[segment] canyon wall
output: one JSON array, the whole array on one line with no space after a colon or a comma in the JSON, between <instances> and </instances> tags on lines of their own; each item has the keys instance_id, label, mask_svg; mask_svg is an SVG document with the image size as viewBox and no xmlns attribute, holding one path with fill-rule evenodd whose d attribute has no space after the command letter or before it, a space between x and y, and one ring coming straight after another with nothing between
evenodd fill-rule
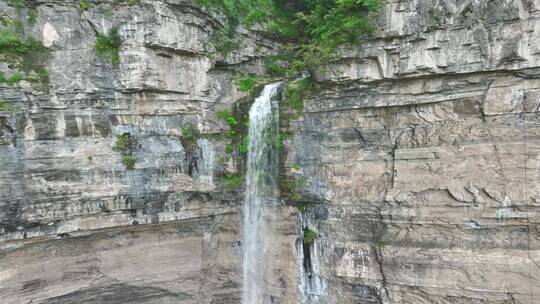
<instances>
[{"instance_id":1,"label":"canyon wall","mask_svg":"<svg viewBox=\"0 0 540 304\"><path fill-rule=\"evenodd\" d=\"M306 98L302 115L282 118L283 132L288 132L281 159L283 178L299 181L296 198L279 211L275 283L270 281L274 303L540 303L540 1L439 0L386 1L375 19L379 31L360 48L339 50L341 60L316 71L315 88ZM243 161L238 152L228 153L228 126L216 114L254 96L238 91L234 82L247 73L265 74L264 58L277 53L280 44L259 28L238 28L236 49L225 55L212 48L213 33L225 22L222 16L207 13L191 2L179 0L93 1L89 9L82 9L77 1L42 0L21 2L0 1L0 13L21 24L23 34L42 41L47 50L44 64L49 76L44 84L24 79L14 85L0 83L0 102L14 106L0 108L0 293L5 303L240 303L242 243L240 230L243 189L228 186L225 176L243 175ZM117 26L121 41L118 65L96 54L97 35ZM135 161L133 170L125 167L122 153L113 148L121 135L130 137L129 151ZM1 57L0 70L7 75L15 73L23 63L10 57ZM302 245L302 228L311 228L319 234L312 244ZM186 136L191 127L197 129L197 137Z\"/></svg>"}]
</instances>

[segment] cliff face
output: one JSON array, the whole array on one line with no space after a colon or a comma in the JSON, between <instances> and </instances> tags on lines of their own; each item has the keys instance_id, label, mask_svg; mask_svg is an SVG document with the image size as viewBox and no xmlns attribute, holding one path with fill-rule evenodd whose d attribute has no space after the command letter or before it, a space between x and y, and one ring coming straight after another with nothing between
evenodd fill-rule
<instances>
[{"instance_id":1,"label":"cliff face","mask_svg":"<svg viewBox=\"0 0 540 304\"><path fill-rule=\"evenodd\" d=\"M282 170L287 178L300 181L297 191L304 208L282 207L276 224L280 251L272 294L278 303L540 303L540 115L540 1L427 1L387 1L377 19L378 34L360 49L342 50L340 61L317 72L315 89L305 101L304 114L283 124L293 135L285 140ZM5 303L239 303L241 276L240 209L243 191L228 188L221 176L242 173L242 159L227 152L227 125L215 115L248 95L237 91L234 82L241 75L264 72L264 57L275 54L279 45L255 29L238 31L239 47L226 56L212 50L212 33L224 20L184 1L94 1L89 9L80 9L78 1L39 0L18 7L17 1L0 1L1 14L22 23L23 36L33 36L48 49L43 63L49 74L45 84L24 80L14 85L0 84L0 99L11 107L0 107L0 292ZM116 26L122 41L118 66L95 54L96 37ZM129 154L136 160L132 171L123 163L126 153L114 148L119 136L129 135ZM5 75L14 74L22 62L5 57L0 68ZM308 226L319 233L313 244L302 245L302 230ZM186 136L192 126L201 134Z\"/></svg>"},{"instance_id":2,"label":"cliff face","mask_svg":"<svg viewBox=\"0 0 540 304\"><path fill-rule=\"evenodd\" d=\"M28 1L22 9L7 1L0 1L0 10L14 20L22 19L25 29L24 37L30 35L43 42L49 52L46 65L50 82L41 90L24 80L13 86L1 84L0 97L17 108L0 112L0 152L1 160L0 191L0 288L4 303L238 303L240 275L239 223L238 208L242 202L242 193L223 189L221 178L225 171L232 174L236 169L234 158L225 153L227 125L215 116L244 95L237 92L231 77L237 73L236 66L243 62L242 71L256 71L257 57L271 53L274 45L247 32L241 33L243 48L225 59L218 55L208 56L205 48L214 27L218 27L220 20L206 14L188 2L174 1L149 1L131 6L110 1L94 2L88 10L80 10L78 1ZM98 33L107 33L116 26L122 41L118 66L96 55L95 46ZM113 151L118 136L129 133L131 154L135 161L135 168L128 171L123 163L123 152ZM181 135L189 127L198 129L201 134L182 144ZM0 65L5 75L13 74L18 66L5 61ZM32 11L36 18L30 25L26 18Z\"/></svg>"},{"instance_id":3,"label":"cliff face","mask_svg":"<svg viewBox=\"0 0 540 304\"><path fill-rule=\"evenodd\" d=\"M397 1L386 4L379 19L381 32L360 50L344 52L343 61L319 73L319 90L307 101L304 117L290 126L296 135L287 145L290 149L287 160L290 165L298 163L308 180L303 192L319 198L323 205L307 210L306 221L316 227L321 236L312 249L312 260L316 260L324 283L315 289L325 303L512 303L540 303L539 165L540 155L539 75L540 1Z\"/></svg>"}]
</instances>

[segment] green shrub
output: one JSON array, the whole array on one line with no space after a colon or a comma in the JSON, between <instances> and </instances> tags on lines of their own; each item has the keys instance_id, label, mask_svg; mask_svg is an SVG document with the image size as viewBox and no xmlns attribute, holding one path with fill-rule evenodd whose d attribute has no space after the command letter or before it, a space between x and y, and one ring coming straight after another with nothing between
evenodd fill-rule
<instances>
[{"instance_id":1,"label":"green shrub","mask_svg":"<svg viewBox=\"0 0 540 304\"><path fill-rule=\"evenodd\" d=\"M296 206L300 213L305 213L306 209L308 206L308 204L304 203L297 203Z\"/></svg>"},{"instance_id":2,"label":"green shrub","mask_svg":"<svg viewBox=\"0 0 540 304\"><path fill-rule=\"evenodd\" d=\"M293 109L300 113L303 110L304 104L304 99L308 92L313 89L313 85L311 77L307 77L300 80L289 82L287 88L284 93L286 103Z\"/></svg>"},{"instance_id":3,"label":"green shrub","mask_svg":"<svg viewBox=\"0 0 540 304\"><path fill-rule=\"evenodd\" d=\"M0 75L0 82L6 83L10 85L13 85L24 79L31 81L32 77L24 77L24 74L20 72L24 71L27 76L33 71L38 75L38 80L44 84L48 84L48 74L42 63L46 58L48 52L42 43L30 37L23 37L18 34L14 33L7 28L0 31L0 54L4 54L8 59L15 61L20 68L21 71L15 71L11 76L7 77ZM45 89L48 87L42 87Z\"/></svg>"},{"instance_id":4,"label":"green shrub","mask_svg":"<svg viewBox=\"0 0 540 304\"><path fill-rule=\"evenodd\" d=\"M118 135L115 143L113 147L112 148L113 151L118 152L124 152L128 150L130 143L130 135L129 133L125 133L121 135Z\"/></svg>"},{"instance_id":5,"label":"green shrub","mask_svg":"<svg viewBox=\"0 0 540 304\"><path fill-rule=\"evenodd\" d=\"M182 135L183 138L190 141L196 141L200 134L199 130L193 125L192 124L188 124L187 126L181 129Z\"/></svg>"},{"instance_id":6,"label":"green shrub","mask_svg":"<svg viewBox=\"0 0 540 304\"><path fill-rule=\"evenodd\" d=\"M317 232L314 230L310 228L311 229L307 229L304 231L304 235L303 240L304 244L312 244L314 241L318 236Z\"/></svg>"},{"instance_id":7,"label":"green shrub","mask_svg":"<svg viewBox=\"0 0 540 304\"><path fill-rule=\"evenodd\" d=\"M219 11L227 17L231 23L236 24L242 23L249 25L254 23L268 20L268 19L274 10L274 4L273 0L197 0L198 4L208 11Z\"/></svg>"},{"instance_id":8,"label":"green shrub","mask_svg":"<svg viewBox=\"0 0 540 304\"><path fill-rule=\"evenodd\" d=\"M252 90L257 84L257 77L254 75L249 75L249 76L242 78L237 81L237 87L239 91L244 92L248 92Z\"/></svg>"},{"instance_id":9,"label":"green shrub","mask_svg":"<svg viewBox=\"0 0 540 304\"><path fill-rule=\"evenodd\" d=\"M45 49L42 43L38 41L31 37L24 38L14 33L7 28L0 31L0 53L14 55L24 55L28 54L32 52L37 52L42 51Z\"/></svg>"},{"instance_id":10,"label":"green shrub","mask_svg":"<svg viewBox=\"0 0 540 304\"><path fill-rule=\"evenodd\" d=\"M120 62L119 52L121 43L121 39L116 28L112 28L108 34L100 33L98 34L95 47L97 53L99 57L104 58L109 58L113 65L118 65Z\"/></svg>"},{"instance_id":11,"label":"green shrub","mask_svg":"<svg viewBox=\"0 0 540 304\"><path fill-rule=\"evenodd\" d=\"M223 56L225 56L231 52L239 47L239 43L235 29L235 28L228 24L223 28L219 28L213 31L209 39L208 43L211 44L216 51Z\"/></svg>"},{"instance_id":12,"label":"green shrub","mask_svg":"<svg viewBox=\"0 0 540 304\"><path fill-rule=\"evenodd\" d=\"M235 29L240 23L249 26L256 22L260 22L266 24L269 31L279 36L292 45L288 48L294 50L296 59L311 67L323 64L334 58L338 47L344 44L357 44L365 37L372 33L374 29L369 20L369 13L377 11L380 7L380 0L236 0L196 0L206 11L219 11L226 17L228 22L221 28L214 31L215 37L211 40L218 51L222 49L227 53L233 48L238 47L237 43L233 42ZM268 68L269 75L281 75L281 72L277 66L272 66Z\"/></svg>"},{"instance_id":13,"label":"green shrub","mask_svg":"<svg viewBox=\"0 0 540 304\"><path fill-rule=\"evenodd\" d=\"M90 1L88 0L80 0L79 2L79 6L80 10L85 11L89 9L90 9L91 5Z\"/></svg>"},{"instance_id":14,"label":"green shrub","mask_svg":"<svg viewBox=\"0 0 540 304\"><path fill-rule=\"evenodd\" d=\"M225 153L232 153L236 147L238 152L245 155L248 151L248 147L249 139L247 134L249 123L249 117L246 115L242 116L240 124L231 110L225 111L221 111L217 113L217 116L226 122L229 126L229 130L227 134L231 142L226 146Z\"/></svg>"},{"instance_id":15,"label":"green shrub","mask_svg":"<svg viewBox=\"0 0 540 304\"><path fill-rule=\"evenodd\" d=\"M298 186L296 182L297 181L288 181L290 182L285 182L285 190L286 190L283 194L288 200L292 201L296 201L300 200L301 197L299 192L298 191Z\"/></svg>"},{"instance_id":16,"label":"green shrub","mask_svg":"<svg viewBox=\"0 0 540 304\"><path fill-rule=\"evenodd\" d=\"M242 186L243 182L243 177L239 175L235 174L233 175L224 175L223 178L223 184L226 190L230 191L238 189Z\"/></svg>"},{"instance_id":17,"label":"green shrub","mask_svg":"<svg viewBox=\"0 0 540 304\"><path fill-rule=\"evenodd\" d=\"M200 132L199 132L198 128L191 124L188 124L187 126L181 129L182 135L182 143L187 150L188 153L194 153L197 149L197 141L200 136Z\"/></svg>"},{"instance_id":18,"label":"green shrub","mask_svg":"<svg viewBox=\"0 0 540 304\"><path fill-rule=\"evenodd\" d=\"M12 21L10 17L6 15L1 15L0 17L0 21L2 25L6 27L10 25Z\"/></svg>"},{"instance_id":19,"label":"green shrub","mask_svg":"<svg viewBox=\"0 0 540 304\"><path fill-rule=\"evenodd\" d=\"M127 154L122 157L122 162L128 171L129 170L134 170L136 161L132 154Z\"/></svg>"},{"instance_id":20,"label":"green shrub","mask_svg":"<svg viewBox=\"0 0 540 304\"><path fill-rule=\"evenodd\" d=\"M266 67L267 73L271 76L278 77L282 76L286 74L286 69L277 63L275 62L268 62L270 63L266 63Z\"/></svg>"},{"instance_id":21,"label":"green shrub","mask_svg":"<svg viewBox=\"0 0 540 304\"><path fill-rule=\"evenodd\" d=\"M287 75L290 77L295 77L300 73L306 69L306 64L302 61L298 60L294 60L291 64L287 71Z\"/></svg>"},{"instance_id":22,"label":"green shrub","mask_svg":"<svg viewBox=\"0 0 540 304\"><path fill-rule=\"evenodd\" d=\"M290 21L295 19L292 16L291 18L292 14L286 14L290 17L284 18L278 18L273 20L268 23L268 31L276 35L289 40L294 40L301 36L301 29L293 22Z\"/></svg>"},{"instance_id":23,"label":"green shrub","mask_svg":"<svg viewBox=\"0 0 540 304\"><path fill-rule=\"evenodd\" d=\"M337 1L329 0L304 0L304 7L298 10L295 14L297 24L303 28L303 33L306 37L304 46L300 52L308 63L314 64L318 64L332 56L337 48L344 43L356 43L363 35L370 34L373 30L368 18L368 13L376 11L380 8L380 4L379 0L341 0Z\"/></svg>"},{"instance_id":24,"label":"green shrub","mask_svg":"<svg viewBox=\"0 0 540 304\"><path fill-rule=\"evenodd\" d=\"M19 109L16 105L11 102L1 99L0 100L0 111L12 113L15 113L19 111Z\"/></svg>"},{"instance_id":25,"label":"green shrub","mask_svg":"<svg viewBox=\"0 0 540 304\"><path fill-rule=\"evenodd\" d=\"M21 73L16 71L7 78L5 79L5 83L11 86L12 86L17 83L24 79L24 75Z\"/></svg>"},{"instance_id":26,"label":"green shrub","mask_svg":"<svg viewBox=\"0 0 540 304\"><path fill-rule=\"evenodd\" d=\"M246 154L248 152L249 142L249 138L247 135L243 137L242 140L238 146L238 151L243 154Z\"/></svg>"},{"instance_id":27,"label":"green shrub","mask_svg":"<svg viewBox=\"0 0 540 304\"><path fill-rule=\"evenodd\" d=\"M6 78L6 77L1 71L0 74L0 83L5 83L11 86L12 86L17 83L24 79L24 75L21 73L17 71Z\"/></svg>"},{"instance_id":28,"label":"green shrub","mask_svg":"<svg viewBox=\"0 0 540 304\"><path fill-rule=\"evenodd\" d=\"M40 80L40 81L45 82L45 83L49 81L49 75L47 70L43 67L39 66L40 67L36 67L35 71L38 76Z\"/></svg>"},{"instance_id":29,"label":"green shrub","mask_svg":"<svg viewBox=\"0 0 540 304\"><path fill-rule=\"evenodd\" d=\"M230 111L219 111L221 112L217 112L217 116L225 121L229 126L232 129L236 128L238 126L238 122L234 116Z\"/></svg>"},{"instance_id":30,"label":"green shrub","mask_svg":"<svg viewBox=\"0 0 540 304\"><path fill-rule=\"evenodd\" d=\"M112 149L113 151L121 153L122 157L122 162L127 169L132 171L135 167L135 159L132 153L132 141L131 137L129 133L125 133L117 136L116 141Z\"/></svg>"},{"instance_id":31,"label":"green shrub","mask_svg":"<svg viewBox=\"0 0 540 304\"><path fill-rule=\"evenodd\" d=\"M284 197L285 197L290 201L294 202L298 202L301 198L299 188L307 183L307 178L302 176L302 177L295 179L289 178L291 179L282 179L281 184L281 189Z\"/></svg>"}]
</instances>

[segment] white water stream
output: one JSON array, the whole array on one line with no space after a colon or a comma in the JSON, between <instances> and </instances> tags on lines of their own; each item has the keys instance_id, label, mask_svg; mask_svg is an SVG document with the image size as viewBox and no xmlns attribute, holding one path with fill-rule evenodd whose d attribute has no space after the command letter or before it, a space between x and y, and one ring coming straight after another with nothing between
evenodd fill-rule
<instances>
[{"instance_id":1,"label":"white water stream","mask_svg":"<svg viewBox=\"0 0 540 304\"><path fill-rule=\"evenodd\" d=\"M271 285L271 281L273 265L272 261L273 219L273 210L277 203L278 190L277 181L278 151L277 147L278 139L278 120L277 101L273 100L277 94L280 83L273 83L265 86L261 94L254 102L249 113L249 139L245 198L243 210L243 236L242 240L243 256L243 275L242 304L268 304L271 300L267 288Z\"/></svg>"}]
</instances>

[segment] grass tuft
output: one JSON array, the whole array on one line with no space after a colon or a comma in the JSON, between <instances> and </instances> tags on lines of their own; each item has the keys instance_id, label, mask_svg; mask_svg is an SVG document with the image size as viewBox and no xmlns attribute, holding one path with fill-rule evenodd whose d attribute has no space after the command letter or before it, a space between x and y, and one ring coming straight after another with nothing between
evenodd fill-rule
<instances>
[{"instance_id":1,"label":"grass tuft","mask_svg":"<svg viewBox=\"0 0 540 304\"><path fill-rule=\"evenodd\" d=\"M4 54L15 55L26 55L33 52L37 52L42 51L45 49L42 43L38 41L31 37L24 38L14 33L7 28L2 29L0 32L0 53Z\"/></svg>"},{"instance_id":2,"label":"grass tuft","mask_svg":"<svg viewBox=\"0 0 540 304\"><path fill-rule=\"evenodd\" d=\"M249 75L249 76L242 78L237 81L237 87L239 91L244 92L248 92L252 90L257 84L257 76L253 75Z\"/></svg>"},{"instance_id":3,"label":"grass tuft","mask_svg":"<svg viewBox=\"0 0 540 304\"><path fill-rule=\"evenodd\" d=\"M287 88L284 93L286 102L290 107L298 112L302 112L304 107L304 99L308 92L313 89L313 83L311 77L306 77L300 80L289 82Z\"/></svg>"},{"instance_id":4,"label":"grass tuft","mask_svg":"<svg viewBox=\"0 0 540 304\"><path fill-rule=\"evenodd\" d=\"M124 152L128 150L130 143L130 134L126 133L125 133L121 135L118 135L115 143L113 147L112 148L113 151L118 152Z\"/></svg>"},{"instance_id":5,"label":"grass tuft","mask_svg":"<svg viewBox=\"0 0 540 304\"><path fill-rule=\"evenodd\" d=\"M223 183L224 187L227 191L231 191L239 189L242 185L244 181L243 177L237 174L232 174L234 175L224 175L223 178Z\"/></svg>"},{"instance_id":6,"label":"grass tuft","mask_svg":"<svg viewBox=\"0 0 540 304\"><path fill-rule=\"evenodd\" d=\"M313 229L309 228L304 231L304 235L303 240L304 244L312 244L318 236L318 233Z\"/></svg>"},{"instance_id":7,"label":"grass tuft","mask_svg":"<svg viewBox=\"0 0 540 304\"><path fill-rule=\"evenodd\" d=\"M14 114L18 112L19 110L19 109L16 105L11 102L1 99L0 100L0 112L6 112Z\"/></svg>"},{"instance_id":8,"label":"grass tuft","mask_svg":"<svg viewBox=\"0 0 540 304\"><path fill-rule=\"evenodd\" d=\"M135 167L136 160L132 154L127 154L122 157L122 162L128 171L129 170L133 170Z\"/></svg>"},{"instance_id":9,"label":"grass tuft","mask_svg":"<svg viewBox=\"0 0 540 304\"><path fill-rule=\"evenodd\" d=\"M80 0L79 3L79 7L81 11L85 11L91 8L91 2L88 0Z\"/></svg>"},{"instance_id":10,"label":"grass tuft","mask_svg":"<svg viewBox=\"0 0 540 304\"><path fill-rule=\"evenodd\" d=\"M108 58L113 65L118 65L120 62L119 52L121 43L121 39L118 33L117 28L112 28L108 34L100 33L98 34L95 46L98 56L103 59Z\"/></svg>"}]
</instances>

